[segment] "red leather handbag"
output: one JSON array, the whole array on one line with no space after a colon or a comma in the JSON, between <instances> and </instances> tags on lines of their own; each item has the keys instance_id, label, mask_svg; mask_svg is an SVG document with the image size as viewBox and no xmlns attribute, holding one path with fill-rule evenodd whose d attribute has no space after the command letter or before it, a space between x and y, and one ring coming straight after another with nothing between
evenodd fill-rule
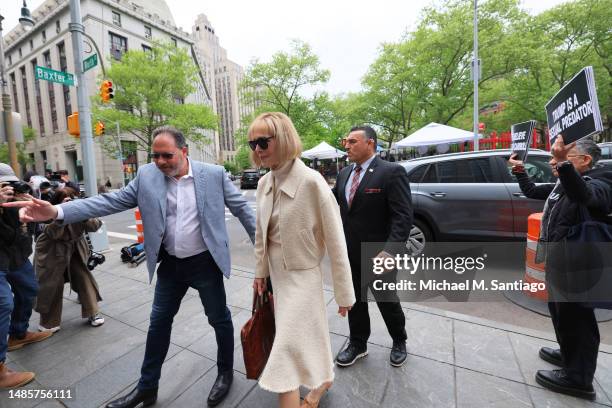
<instances>
[{"instance_id":1,"label":"red leather handbag","mask_svg":"<svg viewBox=\"0 0 612 408\"><path fill-rule=\"evenodd\" d=\"M269 357L275 337L275 327L273 301L273 294L267 291L260 297L255 290L253 301L252 316L246 323L241 330L241 341L243 349L243 354L246 370L246 379L258 379L263 371Z\"/></svg>"}]
</instances>

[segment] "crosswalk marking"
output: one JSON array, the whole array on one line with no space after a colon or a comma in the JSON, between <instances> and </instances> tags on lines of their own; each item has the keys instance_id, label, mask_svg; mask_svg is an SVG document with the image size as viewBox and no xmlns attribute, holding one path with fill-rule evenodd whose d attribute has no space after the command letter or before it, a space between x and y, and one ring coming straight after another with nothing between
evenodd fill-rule
<instances>
[{"instance_id":1,"label":"crosswalk marking","mask_svg":"<svg viewBox=\"0 0 612 408\"><path fill-rule=\"evenodd\" d=\"M109 231L107 231L107 235L110 237L118 238L123 239L136 241L137 240L137 236L136 235L126 234Z\"/></svg>"}]
</instances>

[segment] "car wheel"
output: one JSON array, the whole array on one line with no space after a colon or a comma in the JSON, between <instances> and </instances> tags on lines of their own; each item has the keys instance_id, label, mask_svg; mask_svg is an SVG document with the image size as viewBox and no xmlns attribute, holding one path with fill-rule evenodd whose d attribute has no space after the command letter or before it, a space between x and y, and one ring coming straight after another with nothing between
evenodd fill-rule
<instances>
[{"instance_id":1,"label":"car wheel","mask_svg":"<svg viewBox=\"0 0 612 408\"><path fill-rule=\"evenodd\" d=\"M430 229L422 220L415 220L410 232L409 238L406 243L406 247L410 252L412 256L416 256L420 255L423 251L427 242L433 241L433 237Z\"/></svg>"}]
</instances>

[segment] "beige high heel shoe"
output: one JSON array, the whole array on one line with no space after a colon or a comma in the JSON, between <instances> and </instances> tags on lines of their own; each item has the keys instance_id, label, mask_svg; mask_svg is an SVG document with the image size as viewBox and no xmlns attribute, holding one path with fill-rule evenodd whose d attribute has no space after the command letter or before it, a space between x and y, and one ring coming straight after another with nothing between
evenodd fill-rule
<instances>
[{"instance_id":1,"label":"beige high heel shoe","mask_svg":"<svg viewBox=\"0 0 612 408\"><path fill-rule=\"evenodd\" d=\"M324 395L328 392L331 387L333 383L334 382L325 382L321 387L317 388L317 390L321 390L321 396L318 400L314 401L310 399L309 398L309 397L312 392L312 391L308 394L307 394L299 408L318 408L320 400L322 399Z\"/></svg>"}]
</instances>

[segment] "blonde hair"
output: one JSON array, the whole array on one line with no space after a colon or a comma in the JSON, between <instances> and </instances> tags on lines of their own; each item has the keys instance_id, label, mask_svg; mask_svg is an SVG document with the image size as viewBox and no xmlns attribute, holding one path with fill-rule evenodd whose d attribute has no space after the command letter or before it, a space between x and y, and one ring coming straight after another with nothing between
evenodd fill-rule
<instances>
[{"instance_id":1,"label":"blonde hair","mask_svg":"<svg viewBox=\"0 0 612 408\"><path fill-rule=\"evenodd\" d=\"M256 129L265 128L268 136L274 136L276 145L276 154L279 160L279 165L296 158L300 157L302 150L302 145L301 140L290 118L286 115L280 112L269 112L261 114L255 118L249 127L247 135L248 139L252 140ZM261 161L255 152L251 150L250 155L252 163L258 167L261 166Z\"/></svg>"}]
</instances>

